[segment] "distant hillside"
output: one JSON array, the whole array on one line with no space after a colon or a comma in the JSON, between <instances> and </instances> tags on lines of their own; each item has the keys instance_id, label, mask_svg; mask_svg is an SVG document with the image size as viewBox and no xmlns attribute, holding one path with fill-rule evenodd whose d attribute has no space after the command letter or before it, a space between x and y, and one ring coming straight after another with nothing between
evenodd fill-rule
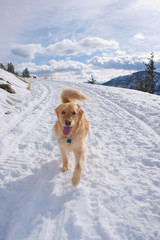
<instances>
[{"instance_id":1,"label":"distant hillside","mask_svg":"<svg viewBox=\"0 0 160 240\"><path fill-rule=\"evenodd\" d=\"M139 84L140 79L143 80L144 80L145 76L146 76L146 72L144 71L141 71L134 73L130 75L122 76L115 78L109 81L104 83L103 85L110 86L120 87L124 88L133 89L137 89L137 88ZM155 77L154 78L155 83L156 85L155 90L155 94L156 94L160 95L160 73L156 72L154 72Z\"/></svg>"}]
</instances>

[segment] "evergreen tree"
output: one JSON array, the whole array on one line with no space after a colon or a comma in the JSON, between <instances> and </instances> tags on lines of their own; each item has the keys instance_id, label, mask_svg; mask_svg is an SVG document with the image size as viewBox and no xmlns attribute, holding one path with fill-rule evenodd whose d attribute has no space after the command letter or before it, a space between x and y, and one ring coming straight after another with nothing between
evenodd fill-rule
<instances>
[{"instance_id":1,"label":"evergreen tree","mask_svg":"<svg viewBox=\"0 0 160 240\"><path fill-rule=\"evenodd\" d=\"M23 73L22 71L22 76L28 78L30 77L30 74L27 67L26 69L24 69Z\"/></svg>"},{"instance_id":2,"label":"evergreen tree","mask_svg":"<svg viewBox=\"0 0 160 240\"><path fill-rule=\"evenodd\" d=\"M1 63L0 66L1 69L6 70L5 66Z\"/></svg>"},{"instance_id":3,"label":"evergreen tree","mask_svg":"<svg viewBox=\"0 0 160 240\"><path fill-rule=\"evenodd\" d=\"M88 80L88 84L89 83L93 84L97 81L95 80L93 75L92 74L90 80Z\"/></svg>"},{"instance_id":4,"label":"evergreen tree","mask_svg":"<svg viewBox=\"0 0 160 240\"><path fill-rule=\"evenodd\" d=\"M146 66L146 69L145 70L147 75L146 76L144 80L144 90L145 92L154 93L155 89L154 74L155 67L154 66L154 62L153 57L154 59L154 54L152 51L151 56L149 59L149 63L144 65Z\"/></svg>"},{"instance_id":5,"label":"evergreen tree","mask_svg":"<svg viewBox=\"0 0 160 240\"><path fill-rule=\"evenodd\" d=\"M12 63L8 63L7 66L7 71L12 73L15 74L15 72L14 67Z\"/></svg>"}]
</instances>

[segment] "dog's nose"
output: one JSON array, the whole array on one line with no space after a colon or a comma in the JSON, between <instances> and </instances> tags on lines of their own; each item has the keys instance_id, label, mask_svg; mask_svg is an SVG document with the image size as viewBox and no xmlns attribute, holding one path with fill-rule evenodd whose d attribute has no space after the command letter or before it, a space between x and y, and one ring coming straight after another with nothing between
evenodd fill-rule
<instances>
[{"instance_id":1,"label":"dog's nose","mask_svg":"<svg viewBox=\"0 0 160 240\"><path fill-rule=\"evenodd\" d=\"M65 120L65 122L66 126L70 126L71 124L71 120Z\"/></svg>"}]
</instances>

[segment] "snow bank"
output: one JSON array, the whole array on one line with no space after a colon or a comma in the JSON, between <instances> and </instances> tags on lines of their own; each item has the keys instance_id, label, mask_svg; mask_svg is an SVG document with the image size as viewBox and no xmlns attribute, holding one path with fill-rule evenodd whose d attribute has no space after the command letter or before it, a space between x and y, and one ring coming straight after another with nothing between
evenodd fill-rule
<instances>
[{"instance_id":1,"label":"snow bank","mask_svg":"<svg viewBox=\"0 0 160 240\"><path fill-rule=\"evenodd\" d=\"M15 94L12 94L0 88L0 103L1 101L0 108L0 118L2 131L5 128L9 127L9 122L15 117L17 118L18 115L17 114L21 111L23 111L24 107L27 103L27 97L29 97L30 93L27 89L28 86L29 85L18 78L13 74L1 69L0 70L0 75L1 81L0 79L0 84L10 84L13 90L14 89L15 90Z\"/></svg>"},{"instance_id":2,"label":"snow bank","mask_svg":"<svg viewBox=\"0 0 160 240\"><path fill-rule=\"evenodd\" d=\"M27 86L28 88L28 84L24 82L18 78L13 74L6 71L2 69L0 69L0 75L1 81L0 79L0 84L10 84L14 90L15 90L16 94L11 94L0 88L0 99L1 103L2 103L0 107L1 116L2 118L2 115L9 112L13 109L17 102L23 102L23 101L28 93Z\"/></svg>"}]
</instances>

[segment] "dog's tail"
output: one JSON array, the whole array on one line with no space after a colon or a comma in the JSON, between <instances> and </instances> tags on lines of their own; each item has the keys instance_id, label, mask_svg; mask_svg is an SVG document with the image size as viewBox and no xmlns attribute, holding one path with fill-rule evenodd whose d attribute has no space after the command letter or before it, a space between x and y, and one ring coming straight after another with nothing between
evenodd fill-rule
<instances>
[{"instance_id":1,"label":"dog's tail","mask_svg":"<svg viewBox=\"0 0 160 240\"><path fill-rule=\"evenodd\" d=\"M77 90L71 89L67 89L63 90L63 91L61 95L62 103L66 103L76 101L74 100L84 101L82 100L87 100L88 98L88 97L84 95L84 94Z\"/></svg>"}]
</instances>

